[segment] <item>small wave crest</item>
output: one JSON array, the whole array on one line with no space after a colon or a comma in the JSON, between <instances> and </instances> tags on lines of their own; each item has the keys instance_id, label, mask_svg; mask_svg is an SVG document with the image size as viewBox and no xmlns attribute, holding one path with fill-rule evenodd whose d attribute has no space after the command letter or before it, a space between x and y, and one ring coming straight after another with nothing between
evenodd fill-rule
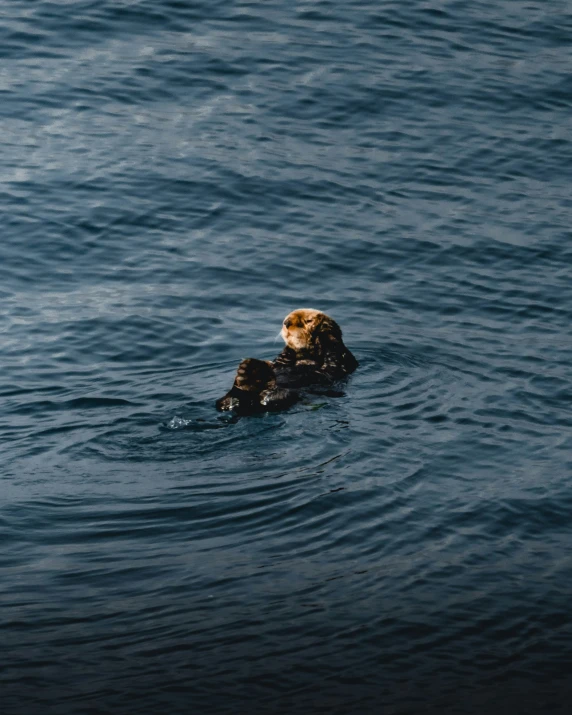
<instances>
[{"instance_id":1,"label":"small wave crest","mask_svg":"<svg viewBox=\"0 0 572 715\"><path fill-rule=\"evenodd\" d=\"M192 424L192 420L188 420L176 415L171 418L171 419L166 426L169 429L174 430L183 429L187 427Z\"/></svg>"}]
</instances>

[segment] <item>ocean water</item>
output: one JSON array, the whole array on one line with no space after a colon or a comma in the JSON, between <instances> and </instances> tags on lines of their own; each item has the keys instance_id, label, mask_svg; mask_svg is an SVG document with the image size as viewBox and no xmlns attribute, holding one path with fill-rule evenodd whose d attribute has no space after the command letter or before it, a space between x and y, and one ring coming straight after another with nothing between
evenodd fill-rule
<instances>
[{"instance_id":1,"label":"ocean water","mask_svg":"<svg viewBox=\"0 0 572 715\"><path fill-rule=\"evenodd\" d=\"M572 7L562 0L353 1L9 0L0 9L0 132L2 229L0 245L0 696L3 715L314 713L567 713L572 692L572 54ZM361 365L340 397L314 397L285 412L235 420L215 412L214 403L228 388L243 357L273 358L282 348L277 336L283 316L297 307L317 307L336 318Z\"/></svg>"}]
</instances>

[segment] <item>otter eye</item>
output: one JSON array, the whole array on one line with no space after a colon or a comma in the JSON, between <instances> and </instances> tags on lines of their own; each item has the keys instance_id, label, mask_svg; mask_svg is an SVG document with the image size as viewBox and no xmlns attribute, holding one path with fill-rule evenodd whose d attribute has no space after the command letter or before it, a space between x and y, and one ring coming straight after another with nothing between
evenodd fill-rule
<instances>
[{"instance_id":1,"label":"otter eye","mask_svg":"<svg viewBox=\"0 0 572 715\"><path fill-rule=\"evenodd\" d=\"M292 322L291 320L287 319L285 319L283 323L284 325L287 329L291 326Z\"/></svg>"}]
</instances>

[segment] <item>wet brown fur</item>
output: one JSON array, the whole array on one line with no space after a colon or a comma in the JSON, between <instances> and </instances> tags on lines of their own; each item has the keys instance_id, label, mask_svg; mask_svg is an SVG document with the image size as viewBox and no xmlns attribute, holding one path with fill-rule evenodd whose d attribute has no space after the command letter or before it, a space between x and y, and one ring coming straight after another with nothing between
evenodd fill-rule
<instances>
[{"instance_id":1,"label":"wet brown fur","mask_svg":"<svg viewBox=\"0 0 572 715\"><path fill-rule=\"evenodd\" d=\"M215 404L220 411L239 410L246 412L285 408L298 399L298 388L331 384L353 372L359 363L343 343L341 329L335 321L323 312L312 309L298 309L285 316L281 332L286 345L282 352L272 362L249 358L240 363L232 389Z\"/></svg>"}]
</instances>

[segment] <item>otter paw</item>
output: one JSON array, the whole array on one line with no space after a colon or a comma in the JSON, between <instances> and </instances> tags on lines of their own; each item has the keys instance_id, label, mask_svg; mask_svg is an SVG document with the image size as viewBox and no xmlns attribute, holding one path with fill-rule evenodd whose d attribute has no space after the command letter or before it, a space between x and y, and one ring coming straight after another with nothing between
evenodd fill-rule
<instances>
[{"instance_id":1,"label":"otter paw","mask_svg":"<svg viewBox=\"0 0 572 715\"><path fill-rule=\"evenodd\" d=\"M299 398L298 392L294 390L281 388L270 388L262 392L260 396L260 404L264 409L269 411L285 409L291 406L297 402Z\"/></svg>"},{"instance_id":2,"label":"otter paw","mask_svg":"<svg viewBox=\"0 0 572 715\"><path fill-rule=\"evenodd\" d=\"M260 393L263 390L268 388L275 381L275 373L270 363L260 360L252 358L246 358L239 365L234 383L234 387L244 391Z\"/></svg>"},{"instance_id":3,"label":"otter paw","mask_svg":"<svg viewBox=\"0 0 572 715\"><path fill-rule=\"evenodd\" d=\"M237 410L240 406L240 401L238 397L227 394L226 396L216 401L216 408L220 411L230 411Z\"/></svg>"}]
</instances>

